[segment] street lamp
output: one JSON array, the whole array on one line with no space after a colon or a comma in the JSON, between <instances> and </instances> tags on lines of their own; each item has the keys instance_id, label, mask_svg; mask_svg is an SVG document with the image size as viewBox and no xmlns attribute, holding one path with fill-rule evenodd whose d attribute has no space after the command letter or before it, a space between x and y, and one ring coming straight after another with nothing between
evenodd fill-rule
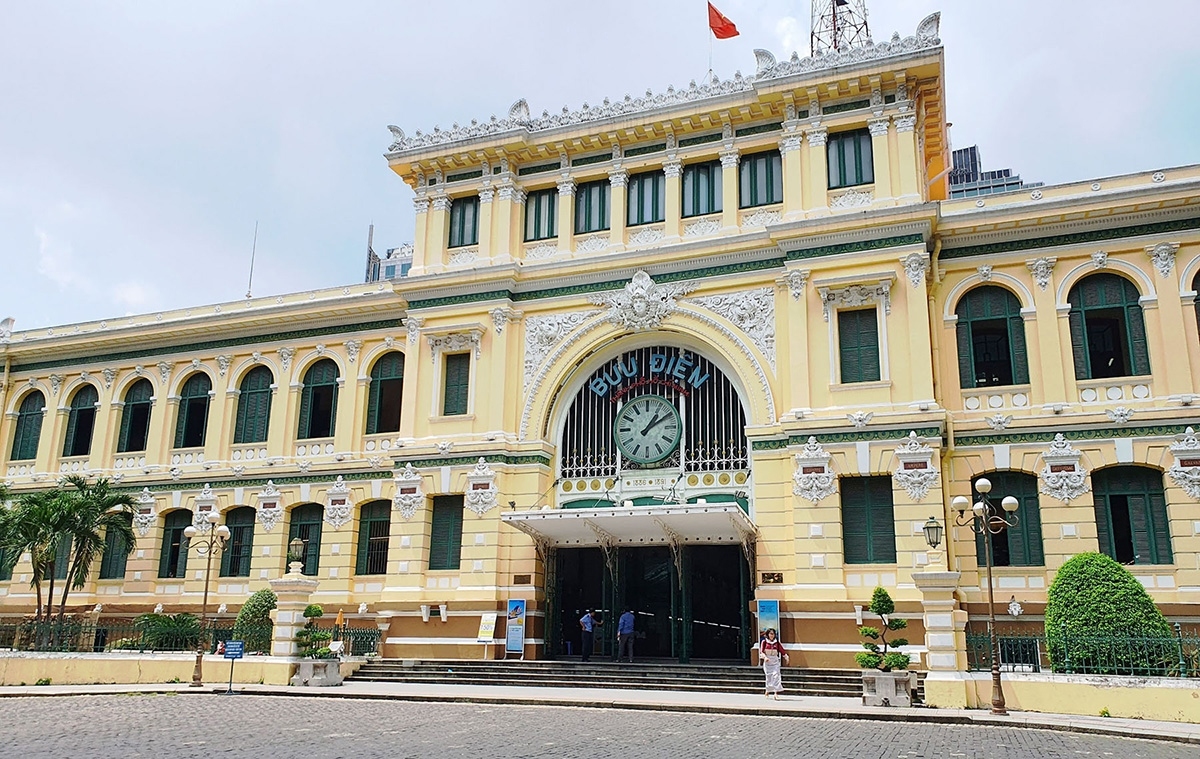
<instances>
[{"instance_id":1,"label":"street lamp","mask_svg":"<svg viewBox=\"0 0 1200 759\"><path fill-rule=\"evenodd\" d=\"M230 536L230 529L225 525L218 525L221 516L215 509L205 515L205 526L202 530L191 524L183 531L188 540L188 548L195 547L198 553L206 558L201 616L201 632L196 649L196 657L191 687L202 687L202 672L203 656L207 647L204 633L207 627L207 610L212 558L214 554L223 551Z\"/></svg>"},{"instance_id":2,"label":"street lamp","mask_svg":"<svg viewBox=\"0 0 1200 759\"><path fill-rule=\"evenodd\" d=\"M302 572L306 541L297 536L289 542L289 573L299 574Z\"/></svg>"},{"instance_id":3,"label":"street lamp","mask_svg":"<svg viewBox=\"0 0 1200 759\"><path fill-rule=\"evenodd\" d=\"M999 648L994 607L993 558L992 537L1018 524L1017 512L1019 501L1011 495L1003 497L999 509L988 495L992 489L992 484L987 478L980 478L974 484L975 490L979 495L979 499L973 503L966 496L957 496L952 499L952 508L957 512L956 523L960 526L970 527L973 532L983 537L988 596L989 631L993 688L991 713L1001 715L1007 714L1000 673Z\"/></svg>"}]
</instances>

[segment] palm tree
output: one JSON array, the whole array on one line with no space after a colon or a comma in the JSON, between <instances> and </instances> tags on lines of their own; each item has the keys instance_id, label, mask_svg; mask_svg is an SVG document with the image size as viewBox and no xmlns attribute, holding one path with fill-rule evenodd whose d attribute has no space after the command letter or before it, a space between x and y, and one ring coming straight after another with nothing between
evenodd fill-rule
<instances>
[{"instance_id":1,"label":"palm tree","mask_svg":"<svg viewBox=\"0 0 1200 759\"><path fill-rule=\"evenodd\" d=\"M84 587L91 573L92 565L103 553L106 547L106 537L114 534L118 537L111 545L125 552L126 557L134 552L137 540L132 527L132 519L135 512L135 503L129 494L113 491L107 479L101 478L93 486L83 477L72 475L66 479L66 484L75 489L60 491L66 512L62 538L71 540L68 568L60 600L58 613L60 620L64 615L70 590Z\"/></svg>"},{"instance_id":2,"label":"palm tree","mask_svg":"<svg viewBox=\"0 0 1200 759\"><path fill-rule=\"evenodd\" d=\"M56 488L52 490L21 494L14 506L4 510L0 532L6 554L12 553L11 561L25 552L29 554L32 568L31 585L35 588L37 605L36 620L49 619L53 593L56 559L66 523L66 507L62 492ZM49 581L49 594L43 595L43 583Z\"/></svg>"}]
</instances>

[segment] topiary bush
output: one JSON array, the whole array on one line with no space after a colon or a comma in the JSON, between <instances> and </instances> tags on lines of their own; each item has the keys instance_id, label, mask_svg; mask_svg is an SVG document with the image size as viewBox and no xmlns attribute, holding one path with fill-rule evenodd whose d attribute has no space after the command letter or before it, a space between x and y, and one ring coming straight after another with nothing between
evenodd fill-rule
<instances>
[{"instance_id":1,"label":"topiary bush","mask_svg":"<svg viewBox=\"0 0 1200 759\"><path fill-rule=\"evenodd\" d=\"M232 631L233 639L245 641L245 651L255 651L270 652L272 629L270 613L277 605L277 596L270 588L264 588L252 594L239 611Z\"/></svg>"},{"instance_id":2,"label":"topiary bush","mask_svg":"<svg viewBox=\"0 0 1200 759\"><path fill-rule=\"evenodd\" d=\"M1164 657L1161 652L1174 650L1165 643L1175 637L1171 626L1136 577L1112 558L1098 553L1082 553L1071 558L1060 567L1048 591L1045 612L1045 632L1053 670L1103 674L1151 672L1161 666L1170 668L1172 661L1155 661ZM1132 645L1129 638L1149 639Z\"/></svg>"},{"instance_id":3,"label":"topiary bush","mask_svg":"<svg viewBox=\"0 0 1200 759\"><path fill-rule=\"evenodd\" d=\"M855 655L856 662L864 669L878 669L882 671L903 670L907 668L911 660L909 655L894 651L889 651L889 647L900 647L908 644L907 639L897 638L891 641L886 640L888 632L906 629L907 621L903 619L894 619L890 617L895 611L894 601L883 587L876 587L867 611L881 617L883 624L882 628L863 625L859 630L860 634L870 639L862 644L866 650Z\"/></svg>"},{"instance_id":4,"label":"topiary bush","mask_svg":"<svg viewBox=\"0 0 1200 759\"><path fill-rule=\"evenodd\" d=\"M305 658L322 659L337 658L328 646L333 636L332 632L318 630L316 620L323 616L323 608L318 604L309 604L304 610L303 615L307 620L305 626L297 632L295 639L297 644L299 656Z\"/></svg>"}]
</instances>

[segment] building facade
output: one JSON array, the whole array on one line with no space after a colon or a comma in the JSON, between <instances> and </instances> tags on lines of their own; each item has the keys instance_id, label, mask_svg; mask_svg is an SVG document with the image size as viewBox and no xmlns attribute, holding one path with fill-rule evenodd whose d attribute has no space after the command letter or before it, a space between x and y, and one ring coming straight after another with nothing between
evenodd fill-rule
<instances>
[{"instance_id":1,"label":"building facade","mask_svg":"<svg viewBox=\"0 0 1200 759\"><path fill-rule=\"evenodd\" d=\"M983 474L1021 502L1019 527L995 539L997 594L1036 620L1057 567L1076 552L1101 550L1127 564L1171 617L1200 616L1200 443L1188 427L1200 421L1200 334L1194 300L1200 267L1200 167L1190 166L965 199L949 199L943 60L936 13L909 36L810 59L757 53L757 73L538 117L520 100L505 117L411 136L395 126L386 162L415 191L416 235L406 276L319 291L8 334L3 339L3 472L14 493L45 488L69 472L109 478L138 496L137 549L125 565L106 561L71 605L115 615L198 609L204 576L181 531L215 509L236 535L212 588L231 615L247 595L284 571L289 540L305 540L304 571L321 581L313 600L382 626L385 657L480 657L479 617L523 598L530 609L527 656L578 655L578 618L584 609L637 609L641 654L684 659L749 659L754 641L754 600L777 599L794 666L848 666L857 647L856 621L876 585L887 587L911 621L913 650L923 668L961 669L950 635L986 609L979 546L948 506ZM18 617L33 609L27 557L9 557L16 565L0 577L0 616ZM947 527L945 544L931 551L921 530L931 516Z\"/></svg>"}]
</instances>

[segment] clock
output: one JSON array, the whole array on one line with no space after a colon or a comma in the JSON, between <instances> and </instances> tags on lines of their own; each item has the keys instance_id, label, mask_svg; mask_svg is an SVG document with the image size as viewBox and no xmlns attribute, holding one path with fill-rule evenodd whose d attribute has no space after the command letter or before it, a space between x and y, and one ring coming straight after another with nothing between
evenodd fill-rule
<instances>
[{"instance_id":1,"label":"clock","mask_svg":"<svg viewBox=\"0 0 1200 759\"><path fill-rule=\"evenodd\" d=\"M678 411L671 401L661 396L648 394L636 397L624 403L616 417L614 429L615 442L623 457L639 464L649 464L663 460L673 452L679 444L682 426Z\"/></svg>"}]
</instances>

